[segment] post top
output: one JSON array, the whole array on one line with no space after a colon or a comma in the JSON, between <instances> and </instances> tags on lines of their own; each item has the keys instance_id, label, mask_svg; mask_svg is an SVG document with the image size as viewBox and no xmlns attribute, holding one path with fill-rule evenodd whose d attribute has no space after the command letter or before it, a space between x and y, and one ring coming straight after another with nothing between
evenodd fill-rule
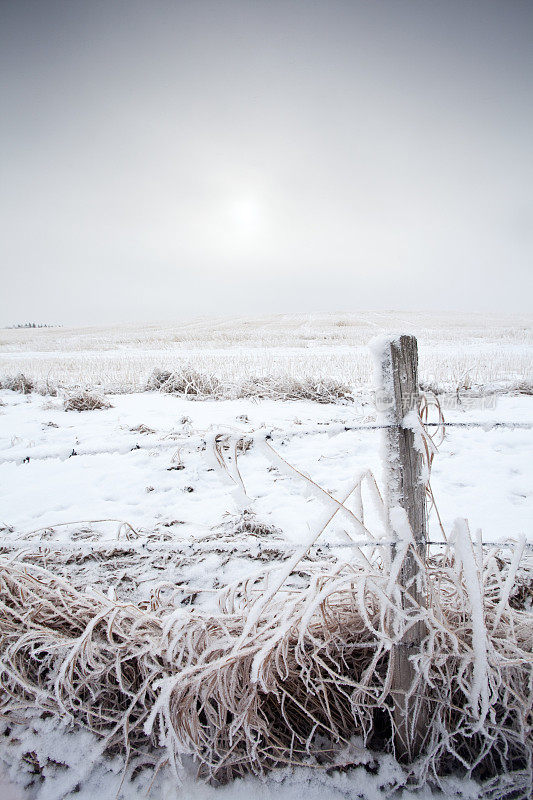
<instances>
[{"instance_id":1,"label":"post top","mask_svg":"<svg viewBox=\"0 0 533 800\"><path fill-rule=\"evenodd\" d=\"M394 332L396 333L382 334L372 338L368 344L369 349L375 358L382 358L388 351L391 345L395 345L400 346L401 340L413 339L416 343L416 337L411 334L404 334Z\"/></svg>"}]
</instances>

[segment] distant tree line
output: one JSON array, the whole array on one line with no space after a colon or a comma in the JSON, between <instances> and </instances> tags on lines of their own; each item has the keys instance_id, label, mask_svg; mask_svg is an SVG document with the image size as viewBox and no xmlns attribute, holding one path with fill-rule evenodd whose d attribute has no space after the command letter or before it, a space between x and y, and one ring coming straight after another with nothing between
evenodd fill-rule
<instances>
[{"instance_id":1,"label":"distant tree line","mask_svg":"<svg viewBox=\"0 0 533 800\"><path fill-rule=\"evenodd\" d=\"M52 324L29 322L24 323L19 323L12 325L6 326L6 328L11 329L39 328L43 328L62 327L62 325L58 324Z\"/></svg>"}]
</instances>

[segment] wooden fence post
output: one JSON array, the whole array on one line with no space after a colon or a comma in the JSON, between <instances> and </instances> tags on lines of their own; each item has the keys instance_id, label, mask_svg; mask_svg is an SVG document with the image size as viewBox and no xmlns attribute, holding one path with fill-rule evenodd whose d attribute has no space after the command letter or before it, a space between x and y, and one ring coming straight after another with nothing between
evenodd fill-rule
<instances>
[{"instance_id":1,"label":"wooden fence post","mask_svg":"<svg viewBox=\"0 0 533 800\"><path fill-rule=\"evenodd\" d=\"M386 418L391 427L386 430L387 453L386 472L387 501L389 510L399 505L405 510L415 542L415 550L425 562L427 545L426 501L423 471L424 465L422 454L415 446L413 429L401 426L405 415L418 409L419 400L417 339L413 336L404 335L386 342L381 351L381 377L382 401L388 404ZM393 652L394 670L391 691L394 704L395 742L396 757L402 761L410 761L418 755L424 739L427 719L427 706L417 694L408 695L417 675L408 657L417 653L425 631L424 622L417 622L407 629ZM406 610L418 605L425 606L424 577L413 550L409 548L397 580L403 588L402 605Z\"/></svg>"}]
</instances>

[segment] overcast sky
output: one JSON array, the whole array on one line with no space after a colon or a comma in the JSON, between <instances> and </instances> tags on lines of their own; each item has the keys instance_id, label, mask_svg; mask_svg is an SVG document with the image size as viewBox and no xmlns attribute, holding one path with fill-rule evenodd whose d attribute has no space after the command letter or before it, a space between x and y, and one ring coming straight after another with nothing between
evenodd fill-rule
<instances>
[{"instance_id":1,"label":"overcast sky","mask_svg":"<svg viewBox=\"0 0 533 800\"><path fill-rule=\"evenodd\" d=\"M532 307L533 179L533 2L529 0L332 0L162 1L114 0L2 0L0 7L1 155L0 324L31 320L66 324L179 319L203 314L335 311L388 308L528 311Z\"/></svg>"}]
</instances>

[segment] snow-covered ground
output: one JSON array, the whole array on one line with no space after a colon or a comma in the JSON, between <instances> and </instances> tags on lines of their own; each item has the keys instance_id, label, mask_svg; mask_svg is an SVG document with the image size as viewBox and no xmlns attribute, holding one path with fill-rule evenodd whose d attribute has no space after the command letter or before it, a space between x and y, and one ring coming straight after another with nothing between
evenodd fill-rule
<instances>
[{"instance_id":1,"label":"snow-covered ground","mask_svg":"<svg viewBox=\"0 0 533 800\"><path fill-rule=\"evenodd\" d=\"M381 482L380 430L349 430L377 420L371 392L361 384L354 404L325 404L251 399L194 401L153 391L110 394L111 409L65 413L62 398L0 391L0 551L44 557L76 582L122 596L145 598L156 583L167 581L182 587L185 600L210 608L219 586L258 571L268 560L281 561L306 539L323 510L320 496L298 471L337 498L348 492L362 470L369 468ZM46 377L71 364L71 380L85 373L101 384L103 358L119 371L137 359L130 391L167 355L174 366L178 352L190 362L194 352L201 365L245 373L252 363L262 370L340 375L348 352L366 376L369 362L361 337L391 323L391 316L368 318L356 338L347 314L342 319L321 321L320 325L344 338L333 345L317 343L317 323L284 322L283 336L271 323L255 326L245 347L245 326L212 328L212 350L199 348L206 326L189 326L186 343L169 341L172 331L123 331L120 346L109 334L107 354L100 349L102 337L57 331L6 331L0 344L0 375L11 362L18 371L39 368L36 378ZM445 531L457 516L468 518L472 532L480 528L485 541L513 539L523 534L533 542L533 428L493 428L492 422L533 423L533 395L510 393L479 397L463 389L459 405L455 395L441 397L446 421L483 422L484 428L449 427L433 464L431 483ZM3 750L4 778L0 777L0 800L115 798L119 787L121 764L90 757L97 745L88 735L64 731L56 722L35 720L35 731L21 729L21 752L41 749L40 756L70 764L69 775L46 768L47 779L39 790L21 791L22 775L15 750ZM381 800L398 767L385 757L370 772L362 767L348 773L303 769L273 774L266 783L250 778L216 790L195 782L192 769L181 788L162 774L154 786L154 800L276 798L284 800L357 797ZM495 321L490 337L476 321L463 320L464 340L459 325L441 337L444 323L427 332L420 354L427 364L448 364L438 377L460 384L460 369L469 364L484 381L529 379L532 349L527 319L513 328L508 320ZM322 556L351 558L342 518L329 526L318 544ZM464 781L449 785L448 797L475 798L477 788ZM267 433L270 445L296 470L283 469L262 444ZM146 787L122 787L127 800L143 796ZM434 797L428 788L402 794L402 799ZM71 559L73 551L90 554L101 551L103 559ZM429 537L437 542L442 536L433 512ZM380 520L369 512L367 527L379 532ZM394 327L416 326L412 319L400 319ZM258 536L247 525L251 520L263 528Z\"/></svg>"},{"instance_id":2,"label":"snow-covered ground","mask_svg":"<svg viewBox=\"0 0 533 800\"><path fill-rule=\"evenodd\" d=\"M266 780L250 776L216 788L196 780L193 765L187 762L180 786L175 778L159 774L148 795L146 783L123 785L121 773L122 763L119 759L104 762L99 755L96 741L85 732L74 734L62 730L60 725L42 724L26 734L26 740L21 743L21 751L34 746L37 739L41 748L40 756L45 762L47 758L68 765L56 775L51 767L43 771L47 777L39 792L23 792L20 788L20 776L15 769L8 773L11 777L0 778L0 800L116 800L144 800L148 797L154 800L248 800L252 797L258 800L382 800L390 797L392 789L402 778L402 768L389 756L373 757L369 754L361 757L361 766L348 771L315 769L302 767L293 770L283 769L272 772ZM444 782L444 791L423 787L417 790L404 790L395 794L396 800L479 800L479 786L472 780L450 778Z\"/></svg>"},{"instance_id":3,"label":"snow-covered ground","mask_svg":"<svg viewBox=\"0 0 533 800\"><path fill-rule=\"evenodd\" d=\"M73 550L126 548L107 570L98 562L68 569L78 582L125 595L146 596L155 583L167 580L191 589L192 601L209 607L216 587L260 569L263 557L279 559L305 538L322 505L298 474L281 471L268 460L258 443L268 431L272 445L287 461L338 498L349 489L356 475L368 466L380 480L379 431L344 430L350 426L371 424L376 418L370 396L356 405L322 405L310 403L241 400L195 402L178 397L151 393L111 396L112 409L65 413L60 400L3 391L0 398L0 500L3 547L9 552L30 552L46 546L50 564L64 561ZM468 516L472 529L481 528L486 541L526 534L532 540L532 480L533 430L492 428L492 421L533 422L533 397L517 396L470 400L465 396L461 405L445 409L447 421L485 421L485 428L449 428L433 467L432 484L445 529L458 516ZM311 770L280 774L265 784L251 778L218 791L198 785L191 777L182 789L158 784L155 798L245 797L252 792L264 798L337 797L382 798L390 763L383 762L377 779L361 767L348 775L318 776ZM237 459L247 497L239 493L213 454L214 434L253 442ZM97 790L114 797L120 779L116 766L104 766L96 760L75 798L94 797ZM235 535L244 505L272 532L267 539L248 534ZM345 533L340 522L326 531L322 542L346 558ZM54 729L54 734L74 753L70 759L72 776L79 773L79 738ZM40 800L55 800L61 796L56 779L49 779L38 796ZM166 558L137 559L138 569L130 567L137 554L166 549ZM18 800L20 788L0 784L2 800ZM476 796L471 784L462 783L449 796ZM438 540L440 533L433 514L430 536ZM43 736L27 733L36 748ZM231 468L232 449L222 452ZM128 786L126 797L136 797L136 790ZM427 789L416 796L431 797Z\"/></svg>"},{"instance_id":4,"label":"snow-covered ground","mask_svg":"<svg viewBox=\"0 0 533 800\"><path fill-rule=\"evenodd\" d=\"M114 520L93 525L101 543L116 539L119 520L129 523L137 532L169 531L181 541L201 536L243 509L212 455L214 433L252 440L256 434L270 433L272 446L292 464L337 497L349 488L358 472L367 467L380 479L379 430L344 430L350 426L370 424L376 420L371 398L356 405L324 405L300 401L289 402L240 400L196 402L156 392L110 396L113 408L95 411L65 412L60 400L5 391L0 394L5 405L0 408L0 492L2 516L5 543L21 544L41 539L44 529L47 543L66 542L75 526L64 525L75 521ZM533 397L524 395L471 400L444 410L447 421L482 421L487 428L448 428L432 470L432 485L445 528L458 516L468 517L474 528L482 527L484 538L491 541L521 534L531 535L533 430L489 427L495 421L533 423ZM263 523L279 528L290 545L304 542L310 521L318 512L319 500L310 496L303 481L278 472L259 447L253 445L237 459L251 509ZM439 535L435 521L431 537ZM334 539L335 527L327 536Z\"/></svg>"}]
</instances>

